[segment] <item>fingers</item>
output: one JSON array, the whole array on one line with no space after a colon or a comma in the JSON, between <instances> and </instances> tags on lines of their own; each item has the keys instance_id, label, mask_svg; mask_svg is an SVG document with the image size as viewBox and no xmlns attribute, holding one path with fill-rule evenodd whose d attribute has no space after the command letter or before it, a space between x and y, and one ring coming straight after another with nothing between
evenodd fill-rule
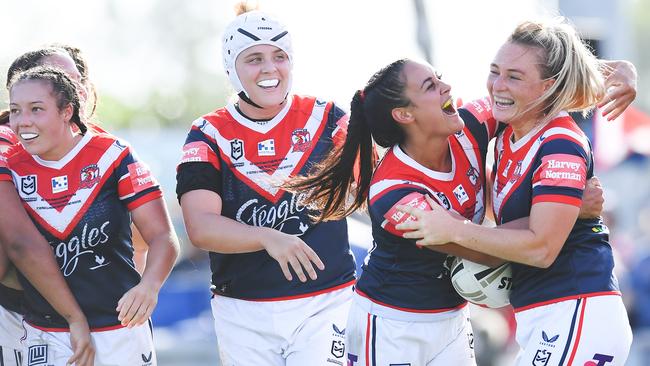
<instances>
[{"instance_id":1,"label":"fingers","mask_svg":"<svg viewBox=\"0 0 650 366\"><path fill-rule=\"evenodd\" d=\"M598 177L596 176L592 176L589 181L594 187L598 187L602 188L602 185Z\"/></svg>"},{"instance_id":2,"label":"fingers","mask_svg":"<svg viewBox=\"0 0 650 366\"><path fill-rule=\"evenodd\" d=\"M86 344L83 347L79 345L75 348L73 354L66 363L66 365L85 366L93 366L94 362L94 354L95 356L94 348L90 344Z\"/></svg>"},{"instance_id":3,"label":"fingers","mask_svg":"<svg viewBox=\"0 0 650 366\"><path fill-rule=\"evenodd\" d=\"M289 262L291 266L301 282L306 282L306 278L302 268L301 263L298 259L297 254L296 256L292 256L289 258ZM313 271L313 266L312 269Z\"/></svg>"},{"instance_id":4,"label":"fingers","mask_svg":"<svg viewBox=\"0 0 650 366\"><path fill-rule=\"evenodd\" d=\"M416 230L420 228L420 221L410 220L403 222L395 226L396 229L402 231L409 231Z\"/></svg>"},{"instance_id":5,"label":"fingers","mask_svg":"<svg viewBox=\"0 0 650 366\"><path fill-rule=\"evenodd\" d=\"M131 291L129 291L118 301L118 305L116 309L118 312L119 310L118 319L124 327L128 324L128 319L132 318L127 316L132 309L135 298L131 295Z\"/></svg>"},{"instance_id":6,"label":"fingers","mask_svg":"<svg viewBox=\"0 0 650 366\"><path fill-rule=\"evenodd\" d=\"M288 281L292 281L293 278L291 273L289 270L288 266L288 262L284 261L279 261L280 266L283 273L285 277Z\"/></svg>"},{"instance_id":7,"label":"fingers","mask_svg":"<svg viewBox=\"0 0 650 366\"><path fill-rule=\"evenodd\" d=\"M399 211L409 214L414 217L418 219L420 219L422 216L423 211L413 207L405 205L399 205L395 208Z\"/></svg>"},{"instance_id":8,"label":"fingers","mask_svg":"<svg viewBox=\"0 0 650 366\"><path fill-rule=\"evenodd\" d=\"M118 306L116 310L119 311L118 318L123 326L130 328L143 324L151 315L155 306L156 300L151 298L149 294L144 293L139 293L137 286L124 295L122 299L118 302Z\"/></svg>"}]
</instances>

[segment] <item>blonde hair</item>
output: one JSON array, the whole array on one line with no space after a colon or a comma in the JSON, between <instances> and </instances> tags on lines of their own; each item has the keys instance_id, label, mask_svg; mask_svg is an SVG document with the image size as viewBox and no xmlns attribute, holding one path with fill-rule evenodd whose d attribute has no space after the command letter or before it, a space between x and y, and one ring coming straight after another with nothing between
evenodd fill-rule
<instances>
[{"instance_id":1,"label":"blonde hair","mask_svg":"<svg viewBox=\"0 0 650 366\"><path fill-rule=\"evenodd\" d=\"M573 112L582 112L585 116L605 94L604 80L599 69L599 61L577 34L575 28L567 22L566 18L555 18L551 22L545 23L528 21L519 24L510 36L508 42L539 49L540 60L539 67L542 80L555 80L554 84L538 98L533 103L527 110L541 110L544 114L543 122L547 122L562 111Z\"/></svg>"},{"instance_id":2,"label":"blonde hair","mask_svg":"<svg viewBox=\"0 0 650 366\"><path fill-rule=\"evenodd\" d=\"M260 4L256 1L242 0L235 4L234 8L236 16L238 16L245 13L260 9Z\"/></svg>"}]
</instances>

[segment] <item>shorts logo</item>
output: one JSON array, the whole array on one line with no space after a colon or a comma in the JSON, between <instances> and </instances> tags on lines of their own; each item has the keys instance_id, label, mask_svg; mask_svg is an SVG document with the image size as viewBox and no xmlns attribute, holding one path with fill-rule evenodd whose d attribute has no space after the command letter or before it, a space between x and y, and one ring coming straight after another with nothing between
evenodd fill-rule
<instances>
[{"instance_id":1,"label":"shorts logo","mask_svg":"<svg viewBox=\"0 0 650 366\"><path fill-rule=\"evenodd\" d=\"M541 344L541 345L546 347L555 348L555 346L553 343L557 341L559 337L559 334L552 337L549 337L547 333L544 331L542 331L542 337L543 341L539 343Z\"/></svg>"},{"instance_id":2,"label":"shorts logo","mask_svg":"<svg viewBox=\"0 0 650 366\"><path fill-rule=\"evenodd\" d=\"M331 353L334 357L338 358L342 358L344 356L345 350L345 345L344 341L340 340L334 340L332 343L331 349Z\"/></svg>"},{"instance_id":3,"label":"shorts logo","mask_svg":"<svg viewBox=\"0 0 650 366\"><path fill-rule=\"evenodd\" d=\"M345 328L342 330L341 330L334 324L332 324L334 330L337 334L341 335L345 335Z\"/></svg>"},{"instance_id":4,"label":"shorts logo","mask_svg":"<svg viewBox=\"0 0 650 366\"><path fill-rule=\"evenodd\" d=\"M593 360L588 361L584 363L584 366L606 366L606 364L613 361L614 357L609 355L600 354L596 353L593 357Z\"/></svg>"},{"instance_id":5,"label":"shorts logo","mask_svg":"<svg viewBox=\"0 0 650 366\"><path fill-rule=\"evenodd\" d=\"M230 145L231 149L230 155L233 160L237 160L241 158L243 155L243 141L239 139L235 139L230 141Z\"/></svg>"},{"instance_id":6,"label":"shorts logo","mask_svg":"<svg viewBox=\"0 0 650 366\"><path fill-rule=\"evenodd\" d=\"M297 129L292 132L291 138L292 146L292 152L304 152L310 148L311 144L311 137L310 132L306 129Z\"/></svg>"},{"instance_id":7,"label":"shorts logo","mask_svg":"<svg viewBox=\"0 0 650 366\"><path fill-rule=\"evenodd\" d=\"M97 164L91 164L81 169L80 174L80 184L79 188L82 189L86 188L89 189L95 186L99 181L99 169Z\"/></svg>"},{"instance_id":8,"label":"shorts logo","mask_svg":"<svg viewBox=\"0 0 650 366\"><path fill-rule=\"evenodd\" d=\"M36 175L30 175L22 177L21 178L21 184L20 188L22 193L26 195L30 195L36 192L37 180Z\"/></svg>"},{"instance_id":9,"label":"shorts logo","mask_svg":"<svg viewBox=\"0 0 650 366\"><path fill-rule=\"evenodd\" d=\"M348 359L347 366L354 366L356 361L358 361L358 355L348 354Z\"/></svg>"},{"instance_id":10,"label":"shorts logo","mask_svg":"<svg viewBox=\"0 0 650 366\"><path fill-rule=\"evenodd\" d=\"M148 366L152 365L152 361L153 353L151 350L148 355L148 356L144 354L141 354L141 357L143 361L143 365L141 366Z\"/></svg>"},{"instance_id":11,"label":"shorts logo","mask_svg":"<svg viewBox=\"0 0 650 366\"><path fill-rule=\"evenodd\" d=\"M62 176L52 177L51 182L52 193L54 194L66 191L68 188L68 179L67 175Z\"/></svg>"},{"instance_id":12,"label":"shorts logo","mask_svg":"<svg viewBox=\"0 0 650 366\"><path fill-rule=\"evenodd\" d=\"M33 366L42 365L47 363L47 345L36 345L28 347L28 362L27 366Z\"/></svg>"},{"instance_id":13,"label":"shorts logo","mask_svg":"<svg viewBox=\"0 0 650 366\"><path fill-rule=\"evenodd\" d=\"M550 359L551 353L546 350L541 350L537 349L536 353L532 362L532 366L546 366L548 363Z\"/></svg>"}]
</instances>

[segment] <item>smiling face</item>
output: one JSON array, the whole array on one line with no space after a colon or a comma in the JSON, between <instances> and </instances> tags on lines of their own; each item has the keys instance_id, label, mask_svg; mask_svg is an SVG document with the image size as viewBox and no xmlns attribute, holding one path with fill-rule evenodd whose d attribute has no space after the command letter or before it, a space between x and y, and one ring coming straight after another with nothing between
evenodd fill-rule
<instances>
[{"instance_id":1,"label":"smiling face","mask_svg":"<svg viewBox=\"0 0 650 366\"><path fill-rule=\"evenodd\" d=\"M530 109L553 83L553 80L542 80L539 64L542 50L510 42L506 42L499 50L490 67L490 72L487 82L488 91L493 103L493 114L495 119L515 126L532 123L542 115L541 107Z\"/></svg>"},{"instance_id":2,"label":"smiling face","mask_svg":"<svg viewBox=\"0 0 650 366\"><path fill-rule=\"evenodd\" d=\"M419 132L429 135L437 135L448 136L462 130L464 123L455 109L453 98L450 93L452 87L440 79L441 75L434 70L431 66L411 61L405 64L403 72L406 80L405 96L412 102L404 110L410 114L419 127Z\"/></svg>"},{"instance_id":3,"label":"smiling face","mask_svg":"<svg viewBox=\"0 0 650 366\"><path fill-rule=\"evenodd\" d=\"M26 80L15 83L10 89L10 125L27 151L32 155L36 155L45 160L60 160L74 145L74 135L71 129L70 119L73 113L71 105L66 106L61 109L57 107L58 102L53 92L52 84L48 81L36 80Z\"/></svg>"},{"instance_id":4,"label":"smiling face","mask_svg":"<svg viewBox=\"0 0 650 366\"><path fill-rule=\"evenodd\" d=\"M263 118L275 116L282 108L289 89L291 78L291 63L286 53L275 46L262 44L251 47L241 52L236 61L236 70L242 85L249 98L264 109L256 108L241 100L239 104L243 112L251 118Z\"/></svg>"}]
</instances>

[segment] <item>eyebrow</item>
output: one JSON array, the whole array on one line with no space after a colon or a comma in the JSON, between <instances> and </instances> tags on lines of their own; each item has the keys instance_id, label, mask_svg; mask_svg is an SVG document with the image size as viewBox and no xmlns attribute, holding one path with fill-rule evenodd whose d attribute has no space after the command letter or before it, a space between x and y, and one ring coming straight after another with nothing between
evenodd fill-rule
<instances>
[{"instance_id":1,"label":"eyebrow","mask_svg":"<svg viewBox=\"0 0 650 366\"><path fill-rule=\"evenodd\" d=\"M28 103L31 104L44 103L44 101L38 100L34 101ZM19 104L14 102L12 103L8 103L11 105L17 105Z\"/></svg>"},{"instance_id":2,"label":"eyebrow","mask_svg":"<svg viewBox=\"0 0 650 366\"><path fill-rule=\"evenodd\" d=\"M424 88L424 87L427 82L431 82L433 85L434 81L433 83L433 78L431 77L429 77L423 81L420 88Z\"/></svg>"},{"instance_id":3,"label":"eyebrow","mask_svg":"<svg viewBox=\"0 0 650 366\"><path fill-rule=\"evenodd\" d=\"M505 70L511 72L516 72L522 74L524 74L524 72L518 69L510 68ZM497 64L493 63L490 66L498 69L500 67Z\"/></svg>"}]
</instances>

